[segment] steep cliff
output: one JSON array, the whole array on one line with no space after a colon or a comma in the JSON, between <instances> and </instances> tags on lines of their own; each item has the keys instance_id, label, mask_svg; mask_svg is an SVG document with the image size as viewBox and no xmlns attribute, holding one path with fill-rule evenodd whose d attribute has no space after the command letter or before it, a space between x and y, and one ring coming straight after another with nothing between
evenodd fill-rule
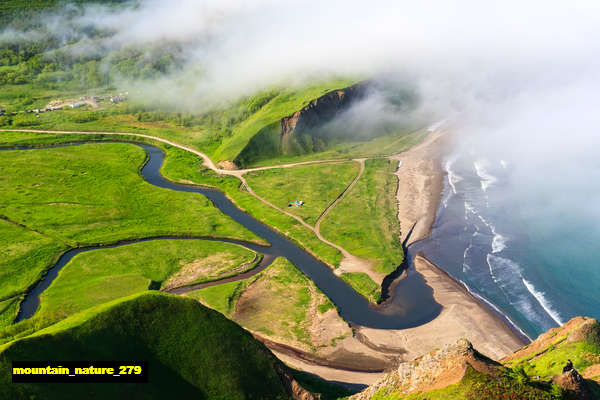
<instances>
[{"instance_id":1,"label":"steep cliff","mask_svg":"<svg viewBox=\"0 0 600 400\"><path fill-rule=\"evenodd\" d=\"M281 121L281 131L280 135L282 150L284 154L291 151L291 138L295 132L302 132L310 134L315 134L315 128L321 127L326 123L330 121L334 118L341 112L348 109L355 101L359 100L365 96L368 86L368 82L363 82L344 89L332 91L312 101L306 106L289 116L285 117Z\"/></svg>"},{"instance_id":2,"label":"steep cliff","mask_svg":"<svg viewBox=\"0 0 600 400\"><path fill-rule=\"evenodd\" d=\"M409 362L403 363L375 384L350 398L354 400L385 399L436 400L469 399L600 399L600 324L593 318L577 317L558 328L550 330L528 345L496 363L477 352L467 340L462 340ZM572 362L573 369L562 371L569 358Z\"/></svg>"},{"instance_id":3,"label":"steep cliff","mask_svg":"<svg viewBox=\"0 0 600 400\"><path fill-rule=\"evenodd\" d=\"M243 167L262 159L275 158L282 155L297 155L323 151L327 149L332 142L344 140L342 136L335 137L325 128L327 124L366 95L370 84L369 82L363 82L343 88L330 91L312 100L307 104L294 112L277 120L263 127L255 133L233 161L237 167Z\"/></svg>"}]
</instances>

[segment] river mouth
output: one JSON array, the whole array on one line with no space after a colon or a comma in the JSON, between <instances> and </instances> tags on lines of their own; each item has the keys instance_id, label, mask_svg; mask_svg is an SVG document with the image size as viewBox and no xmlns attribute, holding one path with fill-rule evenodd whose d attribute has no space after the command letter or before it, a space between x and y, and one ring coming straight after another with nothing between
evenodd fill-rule
<instances>
[{"instance_id":1,"label":"river mouth","mask_svg":"<svg viewBox=\"0 0 600 400\"><path fill-rule=\"evenodd\" d=\"M254 218L240 209L222 192L216 189L174 183L164 178L160 172L165 155L161 149L151 145L127 141L110 140L110 142L119 142L137 145L144 149L148 155L147 161L140 171L142 177L149 183L159 188L204 195L223 213L271 244L267 251L263 245L259 252L265 255L266 262L280 256L287 258L312 280L315 284L336 306L340 315L351 324L378 329L403 329L416 327L431 321L438 316L443 307L433 299L433 290L425 283L424 279L409 268L408 275L397 283L393 289L393 294L385 304L380 306L372 304L342 280L325 264L273 229ZM39 303L39 295L49 286L60 270L72 257L80 252L110 246L98 246L93 248L73 249L64 254L41 281L28 293L19 313L22 319L27 315L32 316ZM38 147L20 147L4 148L0 150L25 150L80 145L84 142ZM241 244L247 247L252 248L249 244ZM410 258L410 250L405 257ZM186 289L191 291L200 287ZM227 281L243 279L231 279Z\"/></svg>"}]
</instances>

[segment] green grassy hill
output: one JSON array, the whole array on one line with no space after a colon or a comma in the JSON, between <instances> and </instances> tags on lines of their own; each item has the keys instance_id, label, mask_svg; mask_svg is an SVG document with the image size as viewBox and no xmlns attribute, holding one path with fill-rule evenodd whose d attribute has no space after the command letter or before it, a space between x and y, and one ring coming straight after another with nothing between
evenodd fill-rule
<instances>
[{"instance_id":1,"label":"green grassy hill","mask_svg":"<svg viewBox=\"0 0 600 400\"><path fill-rule=\"evenodd\" d=\"M156 399L189 397L199 399L285 399L290 398L275 367L278 362L266 348L240 327L217 312L206 308L194 300L156 293L146 293L105 304L76 315L32 335L0 347L0 399L107 399ZM149 364L149 383L143 384L12 384L10 373L12 360L111 360L116 358L127 360L147 360Z\"/></svg>"},{"instance_id":2,"label":"green grassy hill","mask_svg":"<svg viewBox=\"0 0 600 400\"><path fill-rule=\"evenodd\" d=\"M311 101L320 97L333 90L346 88L357 82L352 80L342 79L336 79L300 89L289 89L283 90L256 111L235 125L233 126L230 137L224 139L222 143L213 154L213 158L218 161L225 160L236 160L240 154L256 134L273 124L278 126L281 119L290 115L308 105ZM264 145L261 150L264 151Z\"/></svg>"}]
</instances>

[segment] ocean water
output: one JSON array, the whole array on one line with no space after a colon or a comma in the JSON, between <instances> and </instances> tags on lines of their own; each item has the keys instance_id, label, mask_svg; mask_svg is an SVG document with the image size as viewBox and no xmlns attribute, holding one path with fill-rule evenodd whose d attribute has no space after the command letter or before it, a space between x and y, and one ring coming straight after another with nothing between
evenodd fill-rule
<instances>
[{"instance_id":1,"label":"ocean water","mask_svg":"<svg viewBox=\"0 0 600 400\"><path fill-rule=\"evenodd\" d=\"M600 227L595 218L576 208L563 207L554 201L562 194L552 190L539 190L535 187L515 189L519 181L511 164L501 159L486 158L472 154L449 157L444 163L447 180L434 228L430 237L411 246L410 250L413 255L422 250L425 256L459 280L473 293L505 316L523 333L532 338L578 315L600 318ZM551 179L559 179L553 174L539 177L546 188L551 187Z\"/></svg>"}]
</instances>

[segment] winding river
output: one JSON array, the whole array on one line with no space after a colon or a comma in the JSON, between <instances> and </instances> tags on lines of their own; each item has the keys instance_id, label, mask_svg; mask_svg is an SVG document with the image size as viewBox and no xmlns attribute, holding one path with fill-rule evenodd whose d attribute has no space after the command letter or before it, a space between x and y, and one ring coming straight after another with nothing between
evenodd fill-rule
<instances>
[{"instance_id":1,"label":"winding river","mask_svg":"<svg viewBox=\"0 0 600 400\"><path fill-rule=\"evenodd\" d=\"M180 293L211 285L243 279L264 269L276 256L283 256L293 263L315 283L317 287L325 293L337 307L340 315L350 323L367 327L381 329L404 329L418 326L433 320L441 311L442 307L434 299L432 290L419 275L411 274L410 279L401 280L395 287L392 297L383 305L377 306L370 303L341 279L325 264L273 229L255 219L234 205L225 194L218 190L174 183L164 178L160 172L164 159L164 153L156 146L122 141L140 146L148 153L148 159L140 173L148 183L161 188L204 195L222 212L269 243L270 247L253 245L229 240L266 255L259 266L246 273L220 281L172 290L171 293ZM19 313L20 320L30 317L36 311L39 304L39 295L49 286L60 270L77 254L102 248L121 246L139 241L166 239L163 237L124 242L109 246L99 246L75 249L66 252L37 285L26 296ZM22 150L38 149L42 147L20 148L6 148L2 150ZM45 147L57 147L63 145Z\"/></svg>"}]
</instances>

